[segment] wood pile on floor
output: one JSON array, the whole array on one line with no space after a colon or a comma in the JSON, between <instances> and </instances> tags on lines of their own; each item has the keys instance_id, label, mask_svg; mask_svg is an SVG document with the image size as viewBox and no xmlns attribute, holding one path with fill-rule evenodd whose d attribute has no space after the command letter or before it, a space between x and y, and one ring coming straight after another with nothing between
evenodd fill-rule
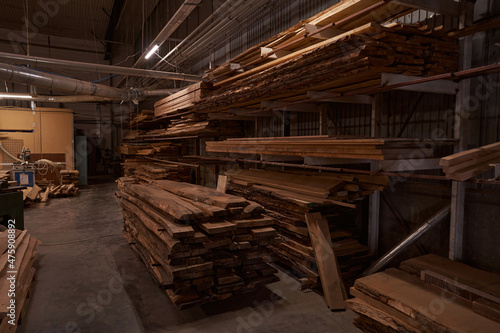
<instances>
[{"instance_id":1,"label":"wood pile on floor","mask_svg":"<svg viewBox=\"0 0 500 333\"><path fill-rule=\"evenodd\" d=\"M62 185L73 184L76 186L80 185L79 184L79 174L80 174L78 170L60 170L61 180Z\"/></svg>"},{"instance_id":2,"label":"wood pile on floor","mask_svg":"<svg viewBox=\"0 0 500 333\"><path fill-rule=\"evenodd\" d=\"M347 138L322 136L314 137L297 137L245 138L236 138L223 141L206 141L206 152L220 153L259 154L289 156L312 156L319 157L365 159L382 160L421 159L436 157L437 153L436 148L445 145L452 145L456 140L406 139L389 138L351 139Z\"/></svg>"},{"instance_id":3,"label":"wood pile on floor","mask_svg":"<svg viewBox=\"0 0 500 333\"><path fill-rule=\"evenodd\" d=\"M500 142L492 144L461 152L441 158L440 165L442 166L447 178L458 181L464 181L494 168L493 164L500 164Z\"/></svg>"},{"instance_id":4,"label":"wood pile on floor","mask_svg":"<svg viewBox=\"0 0 500 333\"><path fill-rule=\"evenodd\" d=\"M40 241L28 234L27 230L5 229L0 231L0 332L16 332L26 313L30 297L32 282L35 275L35 269L33 266L37 256L37 251ZM9 242L10 236L16 240L12 243L16 252L10 252ZM11 284L15 284L15 295L9 297L9 289L14 289ZM12 300L16 301L14 310L7 308L12 305ZM14 275L16 279L8 279Z\"/></svg>"},{"instance_id":5,"label":"wood pile on floor","mask_svg":"<svg viewBox=\"0 0 500 333\"><path fill-rule=\"evenodd\" d=\"M308 91L324 91L332 93L330 97L337 97L355 90L357 94L375 92L382 86L381 73L389 73L427 76L453 72L458 69L458 48L456 40L433 31L427 31L404 25L394 24L389 27L383 27L372 22L334 37L283 56L218 83L221 88L209 94L191 109L199 113L227 112L232 108L250 108L249 112L255 111L255 108L263 110L259 104L264 100L279 100L284 102L309 101Z\"/></svg>"},{"instance_id":6,"label":"wood pile on floor","mask_svg":"<svg viewBox=\"0 0 500 333\"><path fill-rule=\"evenodd\" d=\"M25 204L30 204L39 202L43 203L47 203L50 198L75 197L79 195L79 188L73 183L58 185L53 185L49 182L46 186L39 186L36 184L32 187L28 187L22 191Z\"/></svg>"},{"instance_id":7,"label":"wood pile on floor","mask_svg":"<svg viewBox=\"0 0 500 333\"><path fill-rule=\"evenodd\" d=\"M385 271L361 278L356 281L350 292L355 298L347 301L348 307L358 313L359 317L355 319L354 324L365 332L500 332L500 276L492 273L486 272L433 254L408 260L402 263L399 270L392 268Z\"/></svg>"},{"instance_id":8,"label":"wood pile on floor","mask_svg":"<svg viewBox=\"0 0 500 333\"><path fill-rule=\"evenodd\" d=\"M201 82L193 84L182 90L156 102L154 105L154 114L156 117L160 117L168 115L174 115L184 111L194 105L194 103L198 102L210 91L214 89L212 84L208 82Z\"/></svg>"},{"instance_id":9,"label":"wood pile on floor","mask_svg":"<svg viewBox=\"0 0 500 333\"><path fill-rule=\"evenodd\" d=\"M11 171L9 170L0 170L0 180L11 180Z\"/></svg>"},{"instance_id":10,"label":"wood pile on floor","mask_svg":"<svg viewBox=\"0 0 500 333\"><path fill-rule=\"evenodd\" d=\"M284 172L276 172L257 170L234 170L225 172L229 180L227 189L229 193L241 196L260 204L266 208L266 215L274 219L279 236L272 244L268 246L278 260L291 268L305 278L304 285L315 287L321 286L317 263L305 215L312 212L321 212L327 220L334 252L337 258L342 277L346 285L350 285L369 264L373 257L367 246L360 244L357 239L355 225L357 201L377 190L383 190L387 185L387 177L342 174Z\"/></svg>"},{"instance_id":11,"label":"wood pile on floor","mask_svg":"<svg viewBox=\"0 0 500 333\"><path fill-rule=\"evenodd\" d=\"M278 271L265 262L266 248L276 235L272 219L262 216L263 208L259 205L243 198L222 193L201 186L164 180L154 181L149 185L133 184L134 180L129 178L118 182L124 216L124 233L132 247L140 256L154 278L167 293L174 304L181 309L208 302L226 299L235 294L251 292L265 285L279 280L274 274Z\"/></svg>"},{"instance_id":12,"label":"wood pile on floor","mask_svg":"<svg viewBox=\"0 0 500 333\"><path fill-rule=\"evenodd\" d=\"M154 116L154 112L153 110L149 110L143 109L140 113L132 117L129 121L128 125L131 129L135 127L139 128L143 126L145 121L149 121L153 120Z\"/></svg>"}]
</instances>

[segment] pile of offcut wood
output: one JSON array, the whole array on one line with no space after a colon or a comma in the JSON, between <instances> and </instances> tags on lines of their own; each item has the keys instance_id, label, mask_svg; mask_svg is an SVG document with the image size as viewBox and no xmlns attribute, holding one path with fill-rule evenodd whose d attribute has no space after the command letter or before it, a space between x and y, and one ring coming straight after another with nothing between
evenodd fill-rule
<instances>
[{"instance_id":1,"label":"pile of offcut wood","mask_svg":"<svg viewBox=\"0 0 500 333\"><path fill-rule=\"evenodd\" d=\"M26 312L30 298L31 284L34 278L35 272L33 264L37 256L37 248L41 242L29 235L26 230L22 231L13 229L5 230L0 230L0 332L16 332ZM15 250L15 255L9 255L9 234L13 235ZM15 296L9 297L9 289L12 289L11 282L15 284ZM14 300L15 309L11 311L8 307L12 305L11 300ZM15 274L15 280L7 279ZM14 271L18 273L10 273Z\"/></svg>"},{"instance_id":2,"label":"pile of offcut wood","mask_svg":"<svg viewBox=\"0 0 500 333\"><path fill-rule=\"evenodd\" d=\"M9 170L0 170L0 180L11 180L11 171Z\"/></svg>"},{"instance_id":3,"label":"pile of offcut wood","mask_svg":"<svg viewBox=\"0 0 500 333\"><path fill-rule=\"evenodd\" d=\"M264 262L266 251L264 246L269 244L276 235L272 219L260 216L264 209L259 205L248 201L240 197L225 194L201 186L169 181L153 181L151 185L134 184L132 179L125 179L119 182L120 193L124 216L124 233L133 249L137 251L155 280L165 289L172 302L180 309L208 302L226 299L235 294L250 292L266 284L277 281L276 269Z\"/></svg>"},{"instance_id":4,"label":"pile of offcut wood","mask_svg":"<svg viewBox=\"0 0 500 333\"><path fill-rule=\"evenodd\" d=\"M146 110L144 109L138 114L131 118L128 123L129 127L141 127L144 123L145 121L152 120L154 117L154 111L152 110Z\"/></svg>"},{"instance_id":5,"label":"pile of offcut wood","mask_svg":"<svg viewBox=\"0 0 500 333\"><path fill-rule=\"evenodd\" d=\"M61 183L64 184L74 184L75 186L79 185L79 171L77 170L62 170L60 171L61 179Z\"/></svg>"},{"instance_id":6,"label":"pile of offcut wood","mask_svg":"<svg viewBox=\"0 0 500 333\"><path fill-rule=\"evenodd\" d=\"M358 201L377 190L383 190L387 183L387 178L382 176L369 176L342 174L283 172L276 172L257 170L225 171L229 178L228 193L239 195L263 205L266 209L266 215L274 219L279 236L269 247L277 259L305 277L302 283L306 286L321 287L317 261L306 219L306 214L316 211L322 213L327 220L334 251L344 280L347 284L351 284L354 280L368 265L373 256L369 251L368 247L359 243L356 236L355 222L356 218L356 206L353 202Z\"/></svg>"},{"instance_id":7,"label":"pile of offcut wood","mask_svg":"<svg viewBox=\"0 0 500 333\"><path fill-rule=\"evenodd\" d=\"M422 257L411 259L402 263L400 269L391 269L358 279L349 293L356 298L347 301L348 306L360 315L353 323L365 332L500 332L500 276L490 273L435 255L427 255Z\"/></svg>"},{"instance_id":8,"label":"pile of offcut wood","mask_svg":"<svg viewBox=\"0 0 500 333\"><path fill-rule=\"evenodd\" d=\"M440 163L448 179L460 181L464 181L468 179L481 174L493 168L493 164L500 164L500 142L499 142L469 150L441 158Z\"/></svg>"}]
</instances>

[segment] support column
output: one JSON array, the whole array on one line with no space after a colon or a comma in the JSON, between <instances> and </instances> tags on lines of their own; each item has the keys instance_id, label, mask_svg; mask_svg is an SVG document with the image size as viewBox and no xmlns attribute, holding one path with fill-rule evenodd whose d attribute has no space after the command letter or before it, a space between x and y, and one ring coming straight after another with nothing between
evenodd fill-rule
<instances>
[{"instance_id":1,"label":"support column","mask_svg":"<svg viewBox=\"0 0 500 333\"><path fill-rule=\"evenodd\" d=\"M453 181L451 193L451 213L450 224L449 247L449 258L453 260L461 260L463 255L463 241L464 219L465 189L465 183ZM459 84L459 90L456 96L454 136L459 142L455 149L455 153L466 150L467 146L467 135L466 130L467 120L469 117L468 113L467 96L471 93L470 84L470 79L462 80ZM471 68L472 50L472 36L470 35L460 41L461 58L460 68L463 70ZM464 10L460 18L459 27L461 29L465 28L473 14L473 11L466 0L464 3Z\"/></svg>"}]
</instances>

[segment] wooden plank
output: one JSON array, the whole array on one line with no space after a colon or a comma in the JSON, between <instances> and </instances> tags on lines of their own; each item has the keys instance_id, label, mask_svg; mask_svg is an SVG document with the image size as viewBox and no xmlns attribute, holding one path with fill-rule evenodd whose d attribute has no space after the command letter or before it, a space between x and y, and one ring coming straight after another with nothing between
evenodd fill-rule
<instances>
[{"instance_id":1,"label":"wooden plank","mask_svg":"<svg viewBox=\"0 0 500 333\"><path fill-rule=\"evenodd\" d=\"M500 142L499 142L484 146L474 149L464 151L451 155L442 158L440 162L440 166L451 166L455 165L475 159L477 159L483 156L499 152L500 150Z\"/></svg>"},{"instance_id":2,"label":"wooden plank","mask_svg":"<svg viewBox=\"0 0 500 333\"><path fill-rule=\"evenodd\" d=\"M473 308L474 312L481 315L482 316L500 323L500 304L483 298L482 298L475 300L473 303Z\"/></svg>"},{"instance_id":3,"label":"wooden plank","mask_svg":"<svg viewBox=\"0 0 500 333\"><path fill-rule=\"evenodd\" d=\"M413 318L431 331L440 332L492 332L500 330L500 325L475 313L466 304L462 303L453 295L426 283L418 278L407 273L396 269L388 269L388 270L358 279L355 283L354 287L361 292L374 298L388 305ZM439 311L431 311L430 307L436 302L440 302Z\"/></svg>"},{"instance_id":4,"label":"wooden plank","mask_svg":"<svg viewBox=\"0 0 500 333\"><path fill-rule=\"evenodd\" d=\"M217 191L221 193L226 193L227 183L228 177L224 175L219 175L218 178L217 187Z\"/></svg>"},{"instance_id":5,"label":"wooden plank","mask_svg":"<svg viewBox=\"0 0 500 333\"><path fill-rule=\"evenodd\" d=\"M200 225L201 228L210 235L223 233L233 231L235 231L237 227L236 225L227 221L224 221L220 222L215 222L211 223L209 222L201 224Z\"/></svg>"},{"instance_id":6,"label":"wooden plank","mask_svg":"<svg viewBox=\"0 0 500 333\"><path fill-rule=\"evenodd\" d=\"M322 217L320 213L310 213L305 216L309 231L321 279L321 282L327 306L330 310L341 310L345 309L344 301L346 298L346 294L343 283L341 279L338 264L333 248L327 222Z\"/></svg>"},{"instance_id":7,"label":"wooden plank","mask_svg":"<svg viewBox=\"0 0 500 333\"><path fill-rule=\"evenodd\" d=\"M242 198L218 192L214 189L212 189L201 186L185 183L176 182L165 180L155 181L152 184L169 192L192 200L223 208L236 207L244 207L248 204L246 200Z\"/></svg>"},{"instance_id":8,"label":"wooden plank","mask_svg":"<svg viewBox=\"0 0 500 333\"><path fill-rule=\"evenodd\" d=\"M453 281L469 287L469 291L460 290L458 284L445 288L449 291L458 293L463 297L472 301L477 298L483 298L485 294L494 297L490 300L498 302L500 298L500 276L496 274L488 272L439 256L432 254L410 259L402 262L399 268L409 273L426 278L421 272L430 271L436 273ZM429 279L429 283L433 280L439 287L443 287L444 280L433 279ZM470 296L471 288L483 292L475 297Z\"/></svg>"}]
</instances>

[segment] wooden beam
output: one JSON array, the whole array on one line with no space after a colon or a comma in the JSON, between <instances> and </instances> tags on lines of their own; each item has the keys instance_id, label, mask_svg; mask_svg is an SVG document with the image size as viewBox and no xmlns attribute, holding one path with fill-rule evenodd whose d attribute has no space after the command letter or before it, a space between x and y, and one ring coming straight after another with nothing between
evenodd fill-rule
<instances>
[{"instance_id":1,"label":"wooden beam","mask_svg":"<svg viewBox=\"0 0 500 333\"><path fill-rule=\"evenodd\" d=\"M346 298L346 292L341 278L337 260L334 252L327 221L323 219L320 213L310 213L305 215L309 233L315 254L326 304L330 310L345 310L344 302Z\"/></svg>"},{"instance_id":2,"label":"wooden beam","mask_svg":"<svg viewBox=\"0 0 500 333\"><path fill-rule=\"evenodd\" d=\"M282 50L278 50L267 57L271 59L276 59L284 57L292 53L291 51ZM265 57L270 53L274 51L272 48L261 47L261 56L264 57Z\"/></svg>"},{"instance_id":3,"label":"wooden beam","mask_svg":"<svg viewBox=\"0 0 500 333\"><path fill-rule=\"evenodd\" d=\"M373 97L369 95L342 96L338 93L334 93L318 91L307 91L307 97L311 99L318 100L324 102L343 103L366 104L372 104L373 100Z\"/></svg>"},{"instance_id":4,"label":"wooden beam","mask_svg":"<svg viewBox=\"0 0 500 333\"><path fill-rule=\"evenodd\" d=\"M255 117L273 117L274 115L272 111L261 111L258 109L243 109L238 108L236 109L229 109L229 114L240 116ZM207 114L210 115L210 113Z\"/></svg>"},{"instance_id":5,"label":"wooden beam","mask_svg":"<svg viewBox=\"0 0 500 333\"><path fill-rule=\"evenodd\" d=\"M316 33L315 32L324 27L322 27L317 25L305 23L304 26L305 29L308 35L309 34L315 33L316 34L314 34L309 37L320 39L329 39L346 32L345 30L330 28L325 29L318 33Z\"/></svg>"},{"instance_id":6,"label":"wooden beam","mask_svg":"<svg viewBox=\"0 0 500 333\"><path fill-rule=\"evenodd\" d=\"M437 93L455 95L457 91L457 85L455 82L448 80L436 80L427 82L399 87L394 89L401 90L418 91L420 92ZM391 73L382 73L381 80L381 86L393 85L401 83L410 82L421 78L422 77L399 74Z\"/></svg>"}]
</instances>

